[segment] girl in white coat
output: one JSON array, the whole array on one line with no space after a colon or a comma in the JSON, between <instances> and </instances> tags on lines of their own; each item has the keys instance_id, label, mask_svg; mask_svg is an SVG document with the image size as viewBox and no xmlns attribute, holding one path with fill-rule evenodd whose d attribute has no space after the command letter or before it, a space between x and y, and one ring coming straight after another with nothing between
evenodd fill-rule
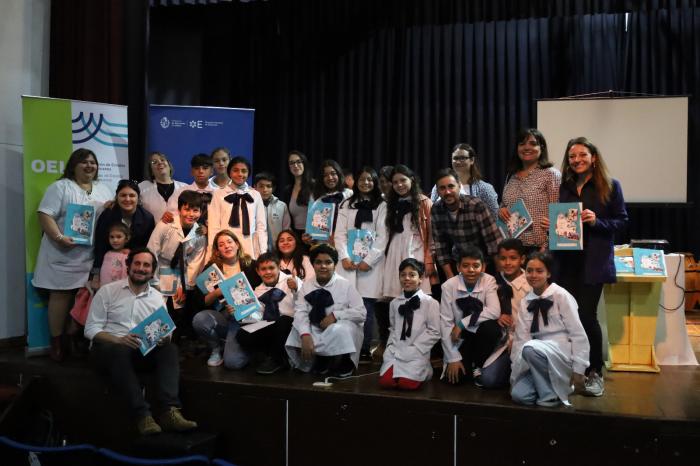
<instances>
[{"instance_id":1,"label":"girl in white coat","mask_svg":"<svg viewBox=\"0 0 700 466\"><path fill-rule=\"evenodd\" d=\"M511 396L516 403L529 405L536 404L540 406L553 407L562 403L569 405L568 397L574 390L574 386L582 388L585 378L584 373L589 364L589 343L578 315L576 301L571 294L555 283L550 283L552 264L552 257L546 253L534 252L529 256L526 266L526 279L533 290L524 297L515 324L515 332L511 355L512 364L511 383Z\"/></svg>"},{"instance_id":2,"label":"girl in white coat","mask_svg":"<svg viewBox=\"0 0 700 466\"><path fill-rule=\"evenodd\" d=\"M392 301L390 305L390 334L386 349L383 355L383 364L380 370L379 385L384 388L396 388L408 390L414 390L420 387L421 383L432 378L433 370L430 361L431 348L440 340L440 314L438 302L421 290L420 285L425 271L422 263L412 257L400 262L399 273L403 294Z\"/></svg>"},{"instance_id":3,"label":"girl in white coat","mask_svg":"<svg viewBox=\"0 0 700 466\"><path fill-rule=\"evenodd\" d=\"M335 235L335 244L338 250L339 262L336 268L337 273L348 280L358 291L362 297L367 313L367 318L364 325L364 339L360 356L361 361L371 361L370 348L374 327L374 305L377 298L381 297L381 280L386 242L386 203L382 197L376 172L370 167L363 167L356 175L356 181L352 197L341 204Z\"/></svg>"}]
</instances>

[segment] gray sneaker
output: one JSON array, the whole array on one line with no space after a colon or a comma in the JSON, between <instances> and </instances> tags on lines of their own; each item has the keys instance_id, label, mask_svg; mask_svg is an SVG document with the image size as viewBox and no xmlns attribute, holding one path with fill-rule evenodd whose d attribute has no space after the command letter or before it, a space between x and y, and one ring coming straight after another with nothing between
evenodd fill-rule
<instances>
[{"instance_id":1,"label":"gray sneaker","mask_svg":"<svg viewBox=\"0 0 700 466\"><path fill-rule=\"evenodd\" d=\"M588 377L585 382L583 394L584 396L599 397L604 394L604 381L602 377L596 373Z\"/></svg>"}]
</instances>

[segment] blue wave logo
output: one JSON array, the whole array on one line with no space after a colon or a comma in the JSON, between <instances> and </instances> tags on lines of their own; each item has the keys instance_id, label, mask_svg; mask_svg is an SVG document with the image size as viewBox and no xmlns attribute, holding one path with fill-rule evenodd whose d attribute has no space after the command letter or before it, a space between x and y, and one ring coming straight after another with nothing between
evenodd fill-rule
<instances>
[{"instance_id":1,"label":"blue wave logo","mask_svg":"<svg viewBox=\"0 0 700 466\"><path fill-rule=\"evenodd\" d=\"M111 122L105 118L103 114L96 116L91 112L86 121L85 114L81 111L78 116L72 119L72 144L81 144L94 139L97 142L105 146L112 147L128 147L128 134L126 131L127 125Z\"/></svg>"}]
</instances>

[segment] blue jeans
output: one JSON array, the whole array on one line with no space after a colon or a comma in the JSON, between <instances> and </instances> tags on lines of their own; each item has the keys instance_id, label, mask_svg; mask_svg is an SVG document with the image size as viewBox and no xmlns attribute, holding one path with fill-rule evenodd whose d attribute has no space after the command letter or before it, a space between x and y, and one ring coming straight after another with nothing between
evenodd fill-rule
<instances>
[{"instance_id":1,"label":"blue jeans","mask_svg":"<svg viewBox=\"0 0 700 466\"><path fill-rule=\"evenodd\" d=\"M361 350L369 352L372 341L374 333L374 310L376 299L374 298L366 298L362 297L363 301L367 313L363 328L364 332L364 338Z\"/></svg>"},{"instance_id":2,"label":"blue jeans","mask_svg":"<svg viewBox=\"0 0 700 466\"><path fill-rule=\"evenodd\" d=\"M247 365L250 359L248 354L241 346L236 339L236 335L240 328L240 324L234 319L227 316L223 312L211 310L204 310L199 312L194 316L192 324L195 332L201 339L207 342L212 350L219 348L224 344L223 360L224 358L224 366L229 369L241 369Z\"/></svg>"},{"instance_id":3,"label":"blue jeans","mask_svg":"<svg viewBox=\"0 0 700 466\"><path fill-rule=\"evenodd\" d=\"M511 393L513 401L520 404L531 405L538 401L546 401L558 399L557 395L554 391L549 376L549 362L545 356L531 347L527 346L522 350L522 358L526 360L530 368L530 370L522 375L512 386Z\"/></svg>"}]
</instances>

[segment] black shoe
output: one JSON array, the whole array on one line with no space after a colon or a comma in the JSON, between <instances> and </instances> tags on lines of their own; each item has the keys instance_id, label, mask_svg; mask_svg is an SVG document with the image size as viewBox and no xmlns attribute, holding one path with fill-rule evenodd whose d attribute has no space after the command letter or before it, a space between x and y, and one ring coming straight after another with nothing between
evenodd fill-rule
<instances>
[{"instance_id":1,"label":"black shoe","mask_svg":"<svg viewBox=\"0 0 700 466\"><path fill-rule=\"evenodd\" d=\"M282 369L282 365L280 363L270 356L268 356L257 366L256 371L258 374L265 375L271 375L277 372Z\"/></svg>"},{"instance_id":2,"label":"black shoe","mask_svg":"<svg viewBox=\"0 0 700 466\"><path fill-rule=\"evenodd\" d=\"M331 360L331 358L326 356L316 356L315 361L311 369L311 373L319 375L324 375L328 373Z\"/></svg>"},{"instance_id":3,"label":"black shoe","mask_svg":"<svg viewBox=\"0 0 700 466\"><path fill-rule=\"evenodd\" d=\"M348 355L344 355L340 363L336 368L332 371L331 376L338 378L345 378L350 377L353 373L355 369L354 364Z\"/></svg>"},{"instance_id":4,"label":"black shoe","mask_svg":"<svg viewBox=\"0 0 700 466\"><path fill-rule=\"evenodd\" d=\"M364 349L360 351L359 364L371 364L372 362L372 355L369 349L366 350Z\"/></svg>"}]
</instances>

